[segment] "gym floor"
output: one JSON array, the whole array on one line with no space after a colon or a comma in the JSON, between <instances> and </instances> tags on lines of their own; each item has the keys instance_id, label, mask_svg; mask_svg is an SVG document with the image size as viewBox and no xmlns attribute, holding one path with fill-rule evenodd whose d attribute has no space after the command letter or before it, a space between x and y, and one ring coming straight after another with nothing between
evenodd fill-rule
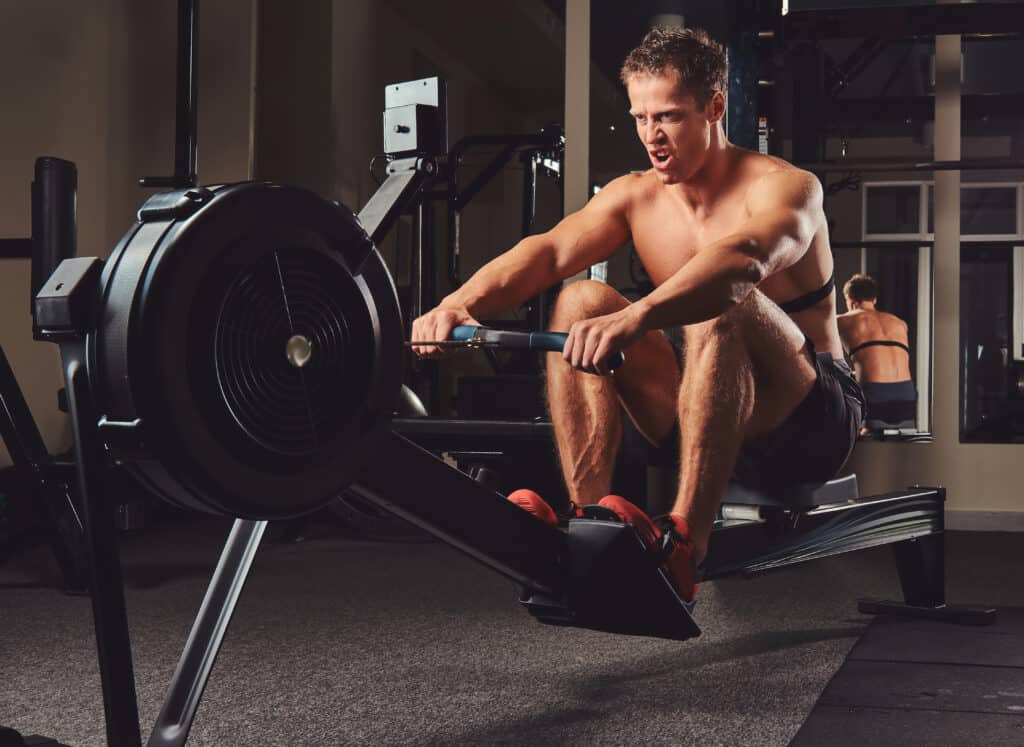
<instances>
[{"instance_id":1,"label":"gym floor","mask_svg":"<svg viewBox=\"0 0 1024 747\"><path fill-rule=\"evenodd\" d=\"M856 611L857 597L899 598L899 587L887 547L786 569L751 580L727 579L702 586L695 615L704 635L686 642L636 638L540 625L518 606L516 586L439 542L394 544L349 539L332 518L312 523L304 541L290 545L264 540L199 710L189 745L279 745L504 743L789 745L856 644L881 627ZM28 734L43 734L75 747L104 744L103 714L89 599L61 594L57 569L45 547L39 547L0 567L4 605L0 636L0 722ZM230 524L222 520L191 517L125 535L122 549L143 737L155 718ZM951 602L992 605L1022 621L1024 561L1014 534L951 533L947 535L948 595ZM999 733L1023 736L1024 665L993 680L988 720ZM897 731L875 733L874 744L933 743ZM1004 644L1024 651L1024 624L998 631ZM945 675L940 665L925 689L943 692ZM843 731L832 731L829 744L844 744ZM804 728L802 744L821 743ZM910 707L927 715L929 704Z\"/></svg>"}]
</instances>

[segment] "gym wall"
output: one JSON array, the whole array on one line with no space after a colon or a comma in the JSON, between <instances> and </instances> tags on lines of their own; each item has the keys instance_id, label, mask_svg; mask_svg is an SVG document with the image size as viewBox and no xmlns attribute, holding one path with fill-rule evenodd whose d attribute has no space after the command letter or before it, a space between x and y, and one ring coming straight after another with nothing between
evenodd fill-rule
<instances>
[{"instance_id":1,"label":"gym wall","mask_svg":"<svg viewBox=\"0 0 1024 747\"><path fill-rule=\"evenodd\" d=\"M136 186L139 176L169 175L173 170L176 4L152 0L100 0L86 4L40 0L7 5L0 29L0 64L6 73L4 117L0 118L0 138L4 143L4 168L0 175L0 237L21 238L30 236L30 185L36 156L56 156L76 162L78 169L78 254L106 257L132 221L135 210L151 192ZM220 0L204 4L198 51L203 70L199 82L199 175L203 182L242 180L249 175L250 44L251 0ZM56 346L33 342L29 310L30 260L0 260L0 340L51 452L59 452L71 446L66 415L57 409L56 392L62 384ZM0 443L0 465L10 463L6 451Z\"/></svg>"}]
</instances>

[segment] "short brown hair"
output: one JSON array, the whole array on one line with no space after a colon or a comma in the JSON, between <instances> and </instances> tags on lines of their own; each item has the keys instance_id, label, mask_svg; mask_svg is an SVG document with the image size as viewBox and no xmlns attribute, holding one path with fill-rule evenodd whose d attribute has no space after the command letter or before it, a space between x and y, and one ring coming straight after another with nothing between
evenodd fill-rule
<instances>
[{"instance_id":1,"label":"short brown hair","mask_svg":"<svg viewBox=\"0 0 1024 747\"><path fill-rule=\"evenodd\" d=\"M878 292L878 287L876 282L872 277L865 274L854 274L845 284L843 288L844 295L848 296L853 300L857 302L869 302L877 300Z\"/></svg>"},{"instance_id":2,"label":"short brown hair","mask_svg":"<svg viewBox=\"0 0 1024 747\"><path fill-rule=\"evenodd\" d=\"M727 92L728 82L728 64L726 51L723 45L710 38L706 31L697 28L663 27L656 26L647 32L640 45L630 52L624 62L620 72L622 82L628 85L630 79L639 74L659 75L670 69L678 72L680 87L694 96L699 107L705 106L715 91Z\"/></svg>"}]
</instances>

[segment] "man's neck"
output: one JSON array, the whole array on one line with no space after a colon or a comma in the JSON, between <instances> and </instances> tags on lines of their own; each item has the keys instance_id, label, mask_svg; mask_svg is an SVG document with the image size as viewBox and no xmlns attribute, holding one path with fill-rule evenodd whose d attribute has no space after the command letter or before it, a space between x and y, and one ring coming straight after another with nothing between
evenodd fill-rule
<instances>
[{"instance_id":1,"label":"man's neck","mask_svg":"<svg viewBox=\"0 0 1024 747\"><path fill-rule=\"evenodd\" d=\"M701 167L690 179L670 186L671 190L675 192L694 212L709 211L724 191L728 181L728 174L732 166L735 153L735 149L725 136L722 128L720 124L711 131L711 140L705 160Z\"/></svg>"}]
</instances>

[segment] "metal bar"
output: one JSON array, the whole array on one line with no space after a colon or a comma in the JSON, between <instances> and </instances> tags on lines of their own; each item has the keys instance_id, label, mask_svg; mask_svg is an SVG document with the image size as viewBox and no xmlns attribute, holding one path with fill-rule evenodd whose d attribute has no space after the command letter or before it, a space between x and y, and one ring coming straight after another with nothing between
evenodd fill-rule
<instances>
[{"instance_id":1,"label":"metal bar","mask_svg":"<svg viewBox=\"0 0 1024 747\"><path fill-rule=\"evenodd\" d=\"M25 238L21 239L0 239L0 259L12 259L31 258L34 254L34 244L32 238Z\"/></svg>"},{"instance_id":2,"label":"metal bar","mask_svg":"<svg viewBox=\"0 0 1024 747\"><path fill-rule=\"evenodd\" d=\"M471 420L428 418L397 418L391 421L391 427L401 435L429 449L455 450L471 448L485 448L491 444L496 449L507 447L520 448L524 445L534 445L548 453L553 447L553 425L548 421L517 421Z\"/></svg>"},{"instance_id":3,"label":"metal bar","mask_svg":"<svg viewBox=\"0 0 1024 747\"><path fill-rule=\"evenodd\" d=\"M881 248L909 248L930 247L935 245L934 240L928 239L910 240L868 240L832 242L830 246L834 249L855 249L876 247ZM988 240L982 239L960 242L961 247L979 246L990 247L1016 247L1024 244L1024 239L996 239Z\"/></svg>"},{"instance_id":4,"label":"metal bar","mask_svg":"<svg viewBox=\"0 0 1024 747\"><path fill-rule=\"evenodd\" d=\"M1013 170L1024 169L1024 160L1000 159L978 159L947 161L911 161L895 160L887 162L868 161L858 162L854 160L811 163L800 163L797 167L816 173L855 172L939 171L998 170Z\"/></svg>"},{"instance_id":5,"label":"metal bar","mask_svg":"<svg viewBox=\"0 0 1024 747\"><path fill-rule=\"evenodd\" d=\"M455 195L456 204L459 209L464 209L476 195L509 161L517 149L516 144L509 144L504 147L475 177L465 189Z\"/></svg>"},{"instance_id":6,"label":"metal bar","mask_svg":"<svg viewBox=\"0 0 1024 747\"><path fill-rule=\"evenodd\" d=\"M410 319L415 319L423 314L424 304L424 265L425 261L424 242L424 227L423 223L424 209L422 201L415 206L413 222L414 226L412 288L412 294L410 314Z\"/></svg>"},{"instance_id":7,"label":"metal bar","mask_svg":"<svg viewBox=\"0 0 1024 747\"><path fill-rule=\"evenodd\" d=\"M175 111L175 159L173 176L164 177L142 177L139 181L140 186L148 188L165 188L178 189L197 186L197 62L198 0L179 0L178 5L176 88Z\"/></svg>"},{"instance_id":8,"label":"metal bar","mask_svg":"<svg viewBox=\"0 0 1024 747\"><path fill-rule=\"evenodd\" d=\"M875 125L896 123L933 121L935 116L935 96L888 96L871 98L857 97L837 97L828 102L827 118L830 122L871 124ZM987 119L989 129L998 124L1009 125L1015 124L1024 105L1024 95L1018 93L968 94L962 96L962 116L964 123Z\"/></svg>"},{"instance_id":9,"label":"metal bar","mask_svg":"<svg viewBox=\"0 0 1024 747\"><path fill-rule=\"evenodd\" d=\"M360 496L409 521L499 573L531 590L559 594L568 545L564 533L540 520L398 434L388 431L370 461L363 469L352 488Z\"/></svg>"},{"instance_id":10,"label":"metal bar","mask_svg":"<svg viewBox=\"0 0 1024 747\"><path fill-rule=\"evenodd\" d=\"M870 38L862 41L860 45L841 63L826 71L826 81L825 86L829 97L834 97L871 64L885 47L885 42L876 38Z\"/></svg>"},{"instance_id":11,"label":"metal bar","mask_svg":"<svg viewBox=\"0 0 1024 747\"><path fill-rule=\"evenodd\" d=\"M407 170L392 172L359 213L358 218L373 244L377 245L389 231L400 215L413 200L424 184L426 177L419 169L414 167Z\"/></svg>"},{"instance_id":12,"label":"metal bar","mask_svg":"<svg viewBox=\"0 0 1024 747\"><path fill-rule=\"evenodd\" d=\"M0 434L12 460L15 465L30 465L34 470L50 460L47 448L4 351L0 345Z\"/></svg>"},{"instance_id":13,"label":"metal bar","mask_svg":"<svg viewBox=\"0 0 1024 747\"><path fill-rule=\"evenodd\" d=\"M456 197L458 193L458 177L457 158L449 157L448 162L446 186L447 241L448 259L448 280L452 287L457 288L461 285L460 270L460 214L456 204Z\"/></svg>"},{"instance_id":14,"label":"metal bar","mask_svg":"<svg viewBox=\"0 0 1024 747\"><path fill-rule=\"evenodd\" d=\"M522 149L530 148L536 150L547 148L554 148L559 145L561 136L560 131L556 136L549 132L543 131L539 133L495 135L482 135L468 136L461 139L454 145L449 153L448 159L451 164L457 164L459 158L470 148L481 145L491 146L500 145L511 145Z\"/></svg>"},{"instance_id":15,"label":"metal bar","mask_svg":"<svg viewBox=\"0 0 1024 747\"><path fill-rule=\"evenodd\" d=\"M420 241L423 249L421 260L422 266L421 275L422 289L420 295L421 309L428 310L438 303L436 276L436 232L434 208L432 204L420 200L418 217Z\"/></svg>"},{"instance_id":16,"label":"metal bar","mask_svg":"<svg viewBox=\"0 0 1024 747\"><path fill-rule=\"evenodd\" d=\"M93 406L85 364L84 342L62 344L62 356L77 466L77 487L84 512L86 541L88 550L92 607L98 652L108 746L133 747L141 744L137 702L121 565L113 510L103 494L105 454L97 430L98 414Z\"/></svg>"},{"instance_id":17,"label":"metal bar","mask_svg":"<svg viewBox=\"0 0 1024 747\"><path fill-rule=\"evenodd\" d=\"M934 4L930 5L859 7L790 12L782 18L782 35L785 40L876 37L891 39L926 37L970 32L975 34L1002 33L1009 29L1024 29L1024 5L993 2L977 2L968 4Z\"/></svg>"},{"instance_id":18,"label":"metal bar","mask_svg":"<svg viewBox=\"0 0 1024 747\"><path fill-rule=\"evenodd\" d=\"M523 177L521 235L524 237L532 234L536 215L537 167L537 158L535 154L524 154L520 157L524 167Z\"/></svg>"},{"instance_id":19,"label":"metal bar","mask_svg":"<svg viewBox=\"0 0 1024 747\"><path fill-rule=\"evenodd\" d=\"M147 743L148 747L176 747L185 743L211 672L266 527L267 522L236 519L234 523L183 651L162 708Z\"/></svg>"},{"instance_id":20,"label":"metal bar","mask_svg":"<svg viewBox=\"0 0 1024 747\"><path fill-rule=\"evenodd\" d=\"M177 89L175 167L175 176L178 181L177 187L193 186L197 185L197 118L198 68L197 64L198 0L178 0L178 14Z\"/></svg>"}]
</instances>

